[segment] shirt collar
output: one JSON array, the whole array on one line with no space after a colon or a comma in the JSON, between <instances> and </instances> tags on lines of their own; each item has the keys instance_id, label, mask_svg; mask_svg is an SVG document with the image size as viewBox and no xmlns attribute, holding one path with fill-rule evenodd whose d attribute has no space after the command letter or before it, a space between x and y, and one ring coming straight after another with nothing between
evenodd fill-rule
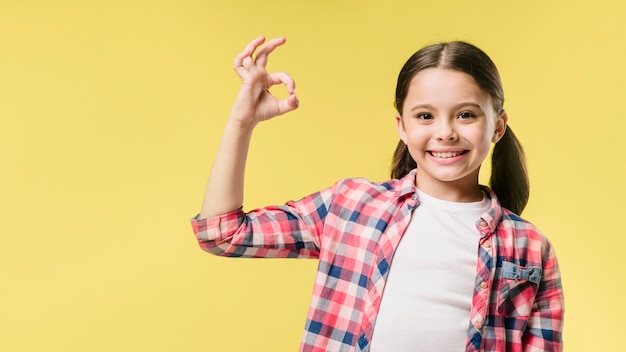
<instances>
[{"instance_id":1,"label":"shirt collar","mask_svg":"<svg viewBox=\"0 0 626 352\"><path fill-rule=\"evenodd\" d=\"M481 215L481 219L485 221L491 233L495 233L497 226L500 221L503 214L502 206L499 202L495 192L486 186L481 186L482 189L490 199L491 205L487 211ZM417 188L415 182L417 169L413 169L405 176L398 180L396 187L396 196L401 197L410 194L415 194L416 199L416 192Z\"/></svg>"},{"instance_id":2,"label":"shirt collar","mask_svg":"<svg viewBox=\"0 0 626 352\"><path fill-rule=\"evenodd\" d=\"M496 194L489 187L485 186L481 186L481 188L487 195L491 201L491 205L487 211L481 215L481 219L485 221L490 229L490 233L495 233L497 226L500 221L503 214L503 210L501 205L498 200Z\"/></svg>"},{"instance_id":3,"label":"shirt collar","mask_svg":"<svg viewBox=\"0 0 626 352\"><path fill-rule=\"evenodd\" d=\"M399 198L408 194L412 194L416 193L416 186L415 182L417 169L413 169L406 175L400 179L399 179L397 184L395 188L396 188L396 194Z\"/></svg>"}]
</instances>

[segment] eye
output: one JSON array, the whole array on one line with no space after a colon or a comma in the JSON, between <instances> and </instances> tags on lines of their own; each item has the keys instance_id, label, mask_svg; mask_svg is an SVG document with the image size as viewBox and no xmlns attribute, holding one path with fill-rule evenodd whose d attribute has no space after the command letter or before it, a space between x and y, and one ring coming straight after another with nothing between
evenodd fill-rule
<instances>
[{"instance_id":1,"label":"eye","mask_svg":"<svg viewBox=\"0 0 626 352\"><path fill-rule=\"evenodd\" d=\"M459 119L470 119L475 117L477 116L473 113L469 111L463 111L465 112L461 112L458 116Z\"/></svg>"},{"instance_id":2,"label":"eye","mask_svg":"<svg viewBox=\"0 0 626 352\"><path fill-rule=\"evenodd\" d=\"M416 118L422 120L429 120L433 118L433 116L431 114L427 113L420 113L416 115Z\"/></svg>"}]
</instances>

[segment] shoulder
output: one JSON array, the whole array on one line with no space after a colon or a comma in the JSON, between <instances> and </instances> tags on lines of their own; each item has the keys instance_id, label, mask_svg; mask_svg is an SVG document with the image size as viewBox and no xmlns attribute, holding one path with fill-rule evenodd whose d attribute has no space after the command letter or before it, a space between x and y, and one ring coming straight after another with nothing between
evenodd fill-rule
<instances>
[{"instance_id":1,"label":"shoulder","mask_svg":"<svg viewBox=\"0 0 626 352\"><path fill-rule=\"evenodd\" d=\"M483 219L489 223L492 230L495 228L498 237L505 238L509 237L514 238L518 241L522 238L526 238L529 240L541 242L548 244L547 238L543 234L534 224L519 215L504 207L500 202L495 192L487 187L482 186L491 200L491 204L489 210L483 215Z\"/></svg>"},{"instance_id":2,"label":"shoulder","mask_svg":"<svg viewBox=\"0 0 626 352\"><path fill-rule=\"evenodd\" d=\"M334 203L342 205L348 205L354 202L365 203L369 203L374 200L389 199L394 198L395 191L394 193L395 186L393 181L383 182L373 182L365 178L346 178L338 181L333 188L333 193Z\"/></svg>"},{"instance_id":3,"label":"shoulder","mask_svg":"<svg viewBox=\"0 0 626 352\"><path fill-rule=\"evenodd\" d=\"M415 177L414 173L409 173L408 175L400 179L391 179L383 181L372 181L364 177L346 178L339 180L335 185L335 190L342 192L349 192L353 191L360 192L364 192L373 194L380 193L380 194L393 193L400 195L410 193L414 193L416 189L414 181Z\"/></svg>"},{"instance_id":4,"label":"shoulder","mask_svg":"<svg viewBox=\"0 0 626 352\"><path fill-rule=\"evenodd\" d=\"M503 208L501 220L498 226L498 236L504 244L508 244L512 247L516 248L517 253L523 252L532 257L536 257L537 260L545 261L547 257L553 255L553 248L548 238L543 234L539 228L529 221L512 212L507 209Z\"/></svg>"},{"instance_id":5,"label":"shoulder","mask_svg":"<svg viewBox=\"0 0 626 352\"><path fill-rule=\"evenodd\" d=\"M502 215L500 223L498 227L504 229L511 231L516 234L526 236L528 236L539 239L547 240L540 230L534 224L522 217L505 208L502 208Z\"/></svg>"},{"instance_id":6,"label":"shoulder","mask_svg":"<svg viewBox=\"0 0 626 352\"><path fill-rule=\"evenodd\" d=\"M386 209L386 211L391 211L401 206L409 198L407 195L415 194L415 188L412 182L408 187L403 179L394 179L377 182L362 178L347 178L337 181L332 190L332 194L331 207L337 207L335 211L344 211L347 209L354 210L367 208L367 213L375 212L375 209Z\"/></svg>"},{"instance_id":7,"label":"shoulder","mask_svg":"<svg viewBox=\"0 0 626 352\"><path fill-rule=\"evenodd\" d=\"M360 177L355 178L345 178L337 181L336 186L337 189L346 190L360 190L365 191L374 190L382 192L394 190L399 180L394 179L385 181L372 181L366 178Z\"/></svg>"}]
</instances>

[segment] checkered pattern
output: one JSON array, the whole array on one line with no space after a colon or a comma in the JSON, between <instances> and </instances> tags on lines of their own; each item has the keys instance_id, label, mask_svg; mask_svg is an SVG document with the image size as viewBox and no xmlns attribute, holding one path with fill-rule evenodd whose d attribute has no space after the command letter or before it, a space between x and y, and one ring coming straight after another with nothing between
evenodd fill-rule
<instances>
[{"instance_id":1,"label":"checkered pattern","mask_svg":"<svg viewBox=\"0 0 626 352\"><path fill-rule=\"evenodd\" d=\"M415 170L404 178L383 183L372 183L363 179L348 179L337 182L334 186L297 201L244 213L241 209L209 219L192 219L192 225L200 245L206 251L223 256L240 257L319 258L319 266L300 351L368 351L384 287L394 252L409 223L411 211L420 204L415 191ZM477 271L465 351L562 351L563 297L558 266L553 248L534 226L500 206L494 194L485 188L491 198L492 206L476 224L482 236L478 250Z\"/></svg>"}]
</instances>

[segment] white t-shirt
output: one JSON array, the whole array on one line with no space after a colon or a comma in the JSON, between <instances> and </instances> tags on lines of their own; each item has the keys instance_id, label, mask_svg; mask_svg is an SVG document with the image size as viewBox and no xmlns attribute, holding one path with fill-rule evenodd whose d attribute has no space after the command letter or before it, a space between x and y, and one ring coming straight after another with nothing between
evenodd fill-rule
<instances>
[{"instance_id":1,"label":"white t-shirt","mask_svg":"<svg viewBox=\"0 0 626 352\"><path fill-rule=\"evenodd\" d=\"M409 225L394 255L375 325L371 348L372 352L436 351L440 352L465 350L477 263L477 251L480 235L476 227L481 215L489 208L489 199L484 196L482 201L469 203L459 203L440 200L418 190L420 204L414 211Z\"/></svg>"}]
</instances>

